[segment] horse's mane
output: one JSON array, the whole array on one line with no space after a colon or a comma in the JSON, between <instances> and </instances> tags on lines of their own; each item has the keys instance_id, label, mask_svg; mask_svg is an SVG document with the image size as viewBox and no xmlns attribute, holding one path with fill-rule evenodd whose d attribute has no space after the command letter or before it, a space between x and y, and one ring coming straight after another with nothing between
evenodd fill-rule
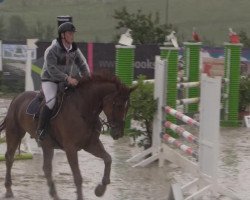
<instances>
[{"instance_id":1,"label":"horse's mane","mask_svg":"<svg viewBox=\"0 0 250 200\"><path fill-rule=\"evenodd\" d=\"M86 84L86 83L93 82L106 82L115 84L117 88L125 88L123 89L127 88L121 81L119 78L110 72L101 72L103 73L98 72L97 73L93 73L89 79L82 79L79 83L79 87L80 87Z\"/></svg>"}]
</instances>

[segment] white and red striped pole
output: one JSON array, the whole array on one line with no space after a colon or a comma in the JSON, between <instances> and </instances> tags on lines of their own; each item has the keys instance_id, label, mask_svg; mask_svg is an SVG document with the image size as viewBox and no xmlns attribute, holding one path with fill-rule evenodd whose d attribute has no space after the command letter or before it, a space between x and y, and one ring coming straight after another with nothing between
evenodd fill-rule
<instances>
[{"instance_id":1,"label":"white and red striped pole","mask_svg":"<svg viewBox=\"0 0 250 200\"><path fill-rule=\"evenodd\" d=\"M176 117L177 118L182 121L188 124L189 125L191 125L199 127L200 125L200 123L193 119L174 109L168 106L167 106L164 108L166 113Z\"/></svg>"},{"instance_id":2,"label":"white and red striped pole","mask_svg":"<svg viewBox=\"0 0 250 200\"><path fill-rule=\"evenodd\" d=\"M198 153L195 151L190 147L182 143L176 139L172 137L166 133L165 134L163 133L162 132L161 137L163 142L167 142L167 143L175 145L175 146L187 154L192 156L193 157L197 160L198 160Z\"/></svg>"},{"instance_id":3,"label":"white and red striped pole","mask_svg":"<svg viewBox=\"0 0 250 200\"><path fill-rule=\"evenodd\" d=\"M166 128L170 128L172 130L182 136L189 141L194 143L196 144L200 143L199 142L198 138L189 132L187 131L183 128L179 126L168 121L167 120L164 124L164 125Z\"/></svg>"}]
</instances>

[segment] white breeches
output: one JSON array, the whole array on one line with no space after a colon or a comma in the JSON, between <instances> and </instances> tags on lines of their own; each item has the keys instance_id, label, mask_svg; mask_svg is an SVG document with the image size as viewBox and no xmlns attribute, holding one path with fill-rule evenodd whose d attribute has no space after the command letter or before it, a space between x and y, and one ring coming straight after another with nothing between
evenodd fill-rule
<instances>
[{"instance_id":1,"label":"white breeches","mask_svg":"<svg viewBox=\"0 0 250 200\"><path fill-rule=\"evenodd\" d=\"M53 82L45 81L46 82L42 82L42 90L43 90L46 102L46 106L47 105L49 109L53 109L54 106L56 102L56 97L58 86L58 84Z\"/></svg>"}]
</instances>

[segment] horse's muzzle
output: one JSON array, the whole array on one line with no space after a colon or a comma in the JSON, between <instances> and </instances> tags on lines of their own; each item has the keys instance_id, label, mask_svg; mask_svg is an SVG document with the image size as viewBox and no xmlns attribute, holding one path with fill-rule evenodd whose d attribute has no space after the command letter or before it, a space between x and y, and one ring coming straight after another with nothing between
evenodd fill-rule
<instances>
[{"instance_id":1,"label":"horse's muzzle","mask_svg":"<svg viewBox=\"0 0 250 200\"><path fill-rule=\"evenodd\" d=\"M114 140L118 140L120 138L124 135L124 131L123 126L122 128L120 127L113 126L115 127L111 127L110 132L110 134Z\"/></svg>"}]
</instances>

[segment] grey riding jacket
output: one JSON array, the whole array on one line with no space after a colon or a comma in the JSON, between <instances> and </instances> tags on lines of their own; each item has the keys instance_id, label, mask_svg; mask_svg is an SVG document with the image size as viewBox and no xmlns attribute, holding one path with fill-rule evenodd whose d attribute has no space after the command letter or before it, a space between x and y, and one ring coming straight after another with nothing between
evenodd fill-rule
<instances>
[{"instance_id":1,"label":"grey riding jacket","mask_svg":"<svg viewBox=\"0 0 250 200\"><path fill-rule=\"evenodd\" d=\"M61 40L58 39L53 41L51 45L47 48L44 54L44 63L41 76L41 80L44 81L49 81L54 82L56 83L61 82L66 80L68 76L70 76L79 80L83 77L89 77L90 75L89 67L84 56L83 55L80 50L74 42L72 45L72 47L68 52L65 48L61 41Z\"/></svg>"}]
</instances>

